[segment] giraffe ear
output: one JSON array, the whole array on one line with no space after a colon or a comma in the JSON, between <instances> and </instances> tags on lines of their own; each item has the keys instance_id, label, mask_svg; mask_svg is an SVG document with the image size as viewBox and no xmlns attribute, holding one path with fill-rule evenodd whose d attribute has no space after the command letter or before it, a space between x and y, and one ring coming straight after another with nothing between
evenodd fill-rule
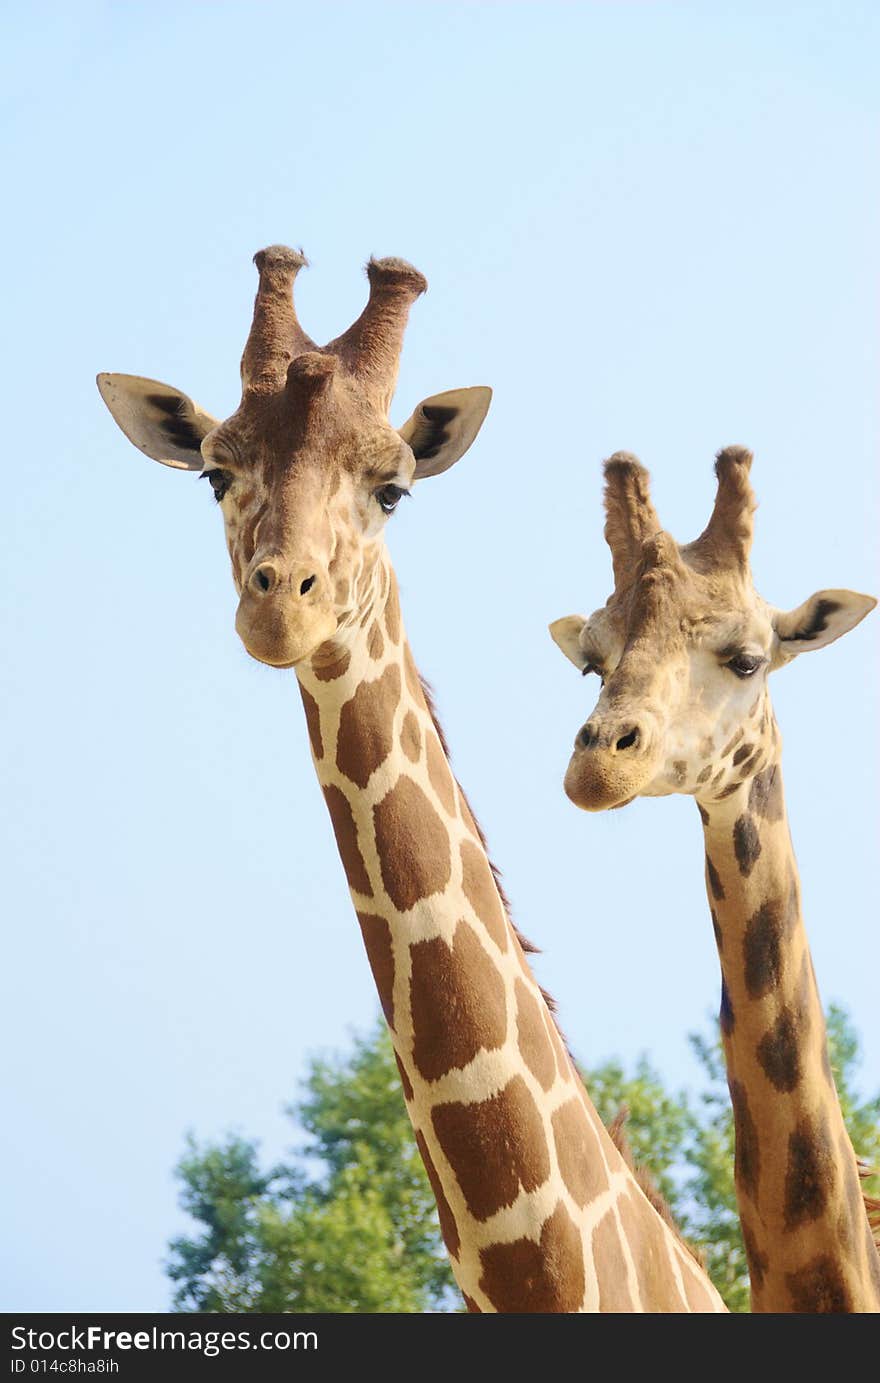
<instances>
[{"instance_id":1,"label":"giraffe ear","mask_svg":"<svg viewBox=\"0 0 880 1383\"><path fill-rule=\"evenodd\" d=\"M416 459L415 480L441 473L451 467L467 450L474 440L486 416L493 392L489 387L478 386L448 391L423 400L399 431L400 435L412 450Z\"/></svg>"},{"instance_id":2,"label":"giraffe ear","mask_svg":"<svg viewBox=\"0 0 880 1383\"><path fill-rule=\"evenodd\" d=\"M154 380L121 374L102 373L97 376L97 383L101 396L118 425L131 442L149 457L173 468L200 471L203 465L200 449L201 440L217 426L217 422L186 395L169 386Z\"/></svg>"},{"instance_id":3,"label":"giraffe ear","mask_svg":"<svg viewBox=\"0 0 880 1383\"><path fill-rule=\"evenodd\" d=\"M776 612L772 622L779 642L774 662L777 666L789 661L801 653L824 647L851 630L876 606L877 600L873 597L846 590L824 590L816 593L800 606L789 612Z\"/></svg>"},{"instance_id":4,"label":"giraffe ear","mask_svg":"<svg viewBox=\"0 0 880 1383\"><path fill-rule=\"evenodd\" d=\"M571 662L582 672L589 661L580 644L580 636L587 622L581 615L571 615L558 619L549 625L549 631L552 639Z\"/></svg>"}]
</instances>

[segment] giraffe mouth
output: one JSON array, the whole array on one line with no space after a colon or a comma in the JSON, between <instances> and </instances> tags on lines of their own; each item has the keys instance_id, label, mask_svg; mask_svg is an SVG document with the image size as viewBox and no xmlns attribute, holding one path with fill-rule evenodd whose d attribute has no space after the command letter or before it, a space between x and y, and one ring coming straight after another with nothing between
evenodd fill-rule
<instances>
[{"instance_id":1,"label":"giraffe mouth","mask_svg":"<svg viewBox=\"0 0 880 1383\"><path fill-rule=\"evenodd\" d=\"M643 760L636 762L621 762L622 756L589 749L576 749L570 760L564 779L564 791L574 805L585 811L598 812L623 809L644 792L651 779L650 763Z\"/></svg>"},{"instance_id":2,"label":"giraffe mouth","mask_svg":"<svg viewBox=\"0 0 880 1383\"><path fill-rule=\"evenodd\" d=\"M337 620L331 608L324 605L291 609L291 602L270 597L260 602L243 596L236 615L236 629L248 654L258 662L279 669L290 669L307 660L336 632Z\"/></svg>"},{"instance_id":3,"label":"giraffe mouth","mask_svg":"<svg viewBox=\"0 0 880 1383\"><path fill-rule=\"evenodd\" d=\"M275 661L253 654L246 650L253 659L263 665L279 670L289 670L297 666L298 663L306 660L304 659L299 659L288 661Z\"/></svg>"}]
</instances>

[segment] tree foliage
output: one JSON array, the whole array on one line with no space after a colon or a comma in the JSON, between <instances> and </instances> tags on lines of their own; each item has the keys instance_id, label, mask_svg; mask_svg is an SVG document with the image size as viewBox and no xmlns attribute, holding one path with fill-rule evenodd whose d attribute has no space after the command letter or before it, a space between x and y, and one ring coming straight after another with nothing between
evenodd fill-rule
<instances>
[{"instance_id":1,"label":"tree foliage","mask_svg":"<svg viewBox=\"0 0 880 1383\"><path fill-rule=\"evenodd\" d=\"M181 1203L202 1230L196 1237L180 1237L171 1242L167 1273L175 1284L174 1305L177 1310L236 1312L422 1312L446 1309L456 1302L453 1280L439 1231L433 1197L414 1141L400 1090L400 1080L386 1027L380 1023L372 1033L355 1041L354 1051L343 1059L313 1061L301 1100L287 1111L308 1136L297 1160L260 1172L257 1143L232 1135L219 1145L201 1148L191 1140L176 1173L182 1185Z\"/></svg>"},{"instance_id":2,"label":"tree foliage","mask_svg":"<svg viewBox=\"0 0 880 1383\"><path fill-rule=\"evenodd\" d=\"M399 1076L387 1030L381 1022L344 1057L312 1061L300 1100L286 1111L305 1132L306 1142L295 1159L261 1171L257 1144L237 1135L201 1148L191 1139L177 1168L183 1207L197 1224L198 1234L173 1240L166 1271L175 1284L174 1307L183 1311L236 1312L420 1312L460 1309L461 1304L442 1244L433 1199L415 1144L400 1091ZM749 1310L748 1270L737 1215L733 1173L734 1127L717 1028L712 1036L689 1037L706 1079L697 1096L670 1091L644 1055L629 1075L619 1061L610 1060L585 1073L591 1096L607 1124L626 1107L626 1132L636 1158L650 1169L684 1233L703 1254L708 1271L731 1311ZM857 1154L876 1167L880 1161L880 1094L864 1101L855 1090L859 1040L844 1010L832 1004L828 1012L829 1051L846 1123Z\"/></svg>"}]
</instances>

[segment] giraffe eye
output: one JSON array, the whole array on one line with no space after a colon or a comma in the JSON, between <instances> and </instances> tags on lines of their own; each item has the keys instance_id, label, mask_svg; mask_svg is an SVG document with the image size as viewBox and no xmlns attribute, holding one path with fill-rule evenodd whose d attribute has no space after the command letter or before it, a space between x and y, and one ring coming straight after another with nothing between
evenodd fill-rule
<instances>
[{"instance_id":1,"label":"giraffe eye","mask_svg":"<svg viewBox=\"0 0 880 1383\"><path fill-rule=\"evenodd\" d=\"M200 479L207 479L213 491L215 499L219 502L224 498L232 483L232 477L230 473L221 469L215 468L201 473Z\"/></svg>"},{"instance_id":2,"label":"giraffe eye","mask_svg":"<svg viewBox=\"0 0 880 1383\"><path fill-rule=\"evenodd\" d=\"M409 491L393 483L389 483L382 486L373 493L383 513L389 515L393 513L402 497L409 495Z\"/></svg>"},{"instance_id":3,"label":"giraffe eye","mask_svg":"<svg viewBox=\"0 0 880 1383\"><path fill-rule=\"evenodd\" d=\"M742 653L729 660L725 665L739 678L746 679L752 676L763 665L766 660L760 656Z\"/></svg>"}]
</instances>

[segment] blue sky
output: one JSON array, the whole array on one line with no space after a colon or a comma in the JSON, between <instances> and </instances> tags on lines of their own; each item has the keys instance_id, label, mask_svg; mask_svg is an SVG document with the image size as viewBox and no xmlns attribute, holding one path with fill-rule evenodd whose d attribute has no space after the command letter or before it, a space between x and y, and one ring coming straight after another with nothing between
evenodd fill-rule
<instances>
[{"instance_id":1,"label":"blue sky","mask_svg":"<svg viewBox=\"0 0 880 1383\"><path fill-rule=\"evenodd\" d=\"M671 798L587 818L564 799L561 776L591 693L548 640L548 621L605 601L611 569L601 535L601 458L630 448L651 468L660 517L684 541L701 530L713 500L712 454L730 441L751 445L759 504L753 566L760 591L787 608L823 585L877 592L878 322L877 63L880 12L874 4L120 4L38 4L7 13L0 76L7 212L2 222L7 420L2 632L5 1110L0 1170L7 1197L0 1297L6 1310L164 1310L170 1295L160 1266L167 1239L184 1225L171 1172L189 1129L205 1140L238 1127L276 1157L294 1138L283 1114L311 1053L341 1047L378 1009L308 749L294 678L250 662L233 631L235 598L218 515L203 485L142 459L115 428L93 385L98 369L146 374L179 386L218 416L233 411L256 279L250 256L268 242L303 245L313 266L296 284L300 316L313 338L331 339L361 311L368 255L404 255L427 275L431 289L413 310L392 417L401 422L421 397L446 388L489 382L495 402L474 451L448 475L424 483L389 532L416 661L435 687L456 770L486 828L522 929L544 949L536 967L580 1059L648 1056L673 1085L699 1080L685 1037L717 1010L719 976L702 880L702 834L693 803ZM880 1010L876 998L878 616L836 645L775 677L788 800L821 994L846 1004L864 1041L863 1092L880 1088Z\"/></svg>"}]
</instances>

